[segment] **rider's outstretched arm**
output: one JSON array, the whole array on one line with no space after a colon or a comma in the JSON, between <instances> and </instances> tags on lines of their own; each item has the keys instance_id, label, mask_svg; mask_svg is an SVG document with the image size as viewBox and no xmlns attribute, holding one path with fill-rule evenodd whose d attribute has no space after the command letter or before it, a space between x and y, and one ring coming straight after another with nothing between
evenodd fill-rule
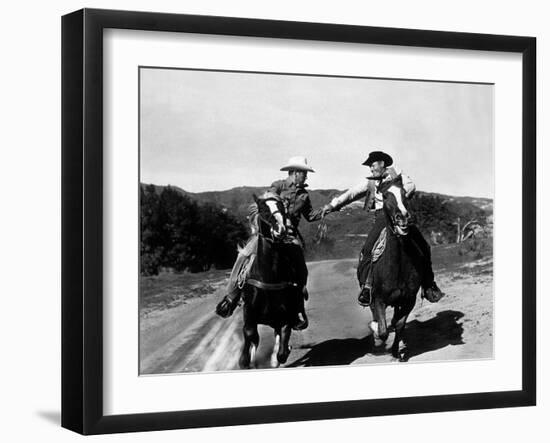
<instances>
[{"instance_id":1,"label":"rider's outstretched arm","mask_svg":"<svg viewBox=\"0 0 550 443\"><path fill-rule=\"evenodd\" d=\"M366 196L371 191L370 189L372 185L369 185L369 180L365 180L360 183L350 188L342 194L332 199L330 203L326 206L329 206L331 211L335 211L340 209L345 206Z\"/></svg>"}]
</instances>

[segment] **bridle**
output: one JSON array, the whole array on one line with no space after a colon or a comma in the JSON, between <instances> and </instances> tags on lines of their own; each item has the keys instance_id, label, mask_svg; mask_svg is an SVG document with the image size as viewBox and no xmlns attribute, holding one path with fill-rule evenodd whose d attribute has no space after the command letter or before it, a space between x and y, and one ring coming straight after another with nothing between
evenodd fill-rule
<instances>
[{"instance_id":1,"label":"bridle","mask_svg":"<svg viewBox=\"0 0 550 443\"><path fill-rule=\"evenodd\" d=\"M408 221L410 217L406 208L407 214L403 214L399 206L399 202L397 205L398 206L397 210L403 217L407 217L406 220L407 222L405 226L399 226L395 219L395 215L391 215L387 209L387 192L394 194L397 201L397 196L392 192L390 190L392 186L397 186L402 194L403 192L403 187L392 184L383 192L384 206L384 211L388 217L389 221L387 225L389 229L395 236L399 236L403 237L408 235L408 232L402 232L402 229L407 229L409 225ZM403 202L401 202L401 206L405 206ZM400 196L403 198L403 195Z\"/></svg>"},{"instance_id":2,"label":"bridle","mask_svg":"<svg viewBox=\"0 0 550 443\"><path fill-rule=\"evenodd\" d=\"M279 213L283 216L283 220L285 220L285 216L281 211L269 212L269 219L262 216L259 209L257 214L256 214L258 226L258 236L262 237L266 241L272 244L280 243L284 241L284 236L280 237L276 237L273 232L273 227L272 222L275 218L275 214ZM267 283L257 279L251 278L247 278L245 283L260 289L270 291L276 291L286 289L289 287L297 287L297 283L284 281L276 283ZM270 236L265 235L260 227L260 222L270 227Z\"/></svg>"}]
</instances>

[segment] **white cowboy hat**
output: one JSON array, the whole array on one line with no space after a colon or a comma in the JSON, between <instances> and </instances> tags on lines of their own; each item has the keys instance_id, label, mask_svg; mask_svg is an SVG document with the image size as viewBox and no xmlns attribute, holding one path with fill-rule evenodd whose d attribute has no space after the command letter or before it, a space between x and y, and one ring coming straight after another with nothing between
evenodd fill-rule
<instances>
[{"instance_id":1,"label":"white cowboy hat","mask_svg":"<svg viewBox=\"0 0 550 443\"><path fill-rule=\"evenodd\" d=\"M308 166L306 158L301 156L297 156L295 157L291 157L285 166L284 166L279 170L284 171L290 171L294 170L303 171L316 172L312 168Z\"/></svg>"}]
</instances>

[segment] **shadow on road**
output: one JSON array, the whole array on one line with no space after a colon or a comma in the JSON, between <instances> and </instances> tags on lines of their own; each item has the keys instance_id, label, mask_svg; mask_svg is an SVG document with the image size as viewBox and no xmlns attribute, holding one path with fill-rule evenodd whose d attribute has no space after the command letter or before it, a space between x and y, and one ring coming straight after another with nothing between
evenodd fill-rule
<instances>
[{"instance_id":1,"label":"shadow on road","mask_svg":"<svg viewBox=\"0 0 550 443\"><path fill-rule=\"evenodd\" d=\"M424 353L437 350L445 347L449 345L460 345L464 344L462 336L464 330L462 324L457 322L465 315L461 312L452 310L437 312L436 316L423 322L416 320L406 323L405 330L403 336L403 342L405 346L403 350L403 359L406 360Z\"/></svg>"},{"instance_id":2,"label":"shadow on road","mask_svg":"<svg viewBox=\"0 0 550 443\"><path fill-rule=\"evenodd\" d=\"M403 339L404 346L402 354L402 361L406 361L412 357L443 348L449 345L460 345L464 344L462 337L464 327L458 321L465 315L460 311L446 310L438 313L430 319L425 321L415 320L407 323ZM333 339L309 346L310 350L304 355L286 366L288 367L348 365L367 354L379 355L386 353L391 354L385 349L375 349L372 334L362 338ZM394 338L390 337L389 344Z\"/></svg>"},{"instance_id":3,"label":"shadow on road","mask_svg":"<svg viewBox=\"0 0 550 443\"><path fill-rule=\"evenodd\" d=\"M349 365L354 361L372 351L374 345L372 335L359 339L355 338L341 339L331 339L312 346L309 352L297 360L287 365L287 367L337 365Z\"/></svg>"}]
</instances>

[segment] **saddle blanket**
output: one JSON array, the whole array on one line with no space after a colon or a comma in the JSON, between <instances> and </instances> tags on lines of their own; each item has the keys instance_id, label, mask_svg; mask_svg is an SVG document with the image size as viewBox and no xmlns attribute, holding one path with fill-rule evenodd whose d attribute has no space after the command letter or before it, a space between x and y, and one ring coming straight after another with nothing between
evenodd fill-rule
<instances>
[{"instance_id":1,"label":"saddle blanket","mask_svg":"<svg viewBox=\"0 0 550 443\"><path fill-rule=\"evenodd\" d=\"M372 252L372 263L375 263L382 255L384 251L386 246L387 228L383 228L376 242L373 247Z\"/></svg>"}]
</instances>

